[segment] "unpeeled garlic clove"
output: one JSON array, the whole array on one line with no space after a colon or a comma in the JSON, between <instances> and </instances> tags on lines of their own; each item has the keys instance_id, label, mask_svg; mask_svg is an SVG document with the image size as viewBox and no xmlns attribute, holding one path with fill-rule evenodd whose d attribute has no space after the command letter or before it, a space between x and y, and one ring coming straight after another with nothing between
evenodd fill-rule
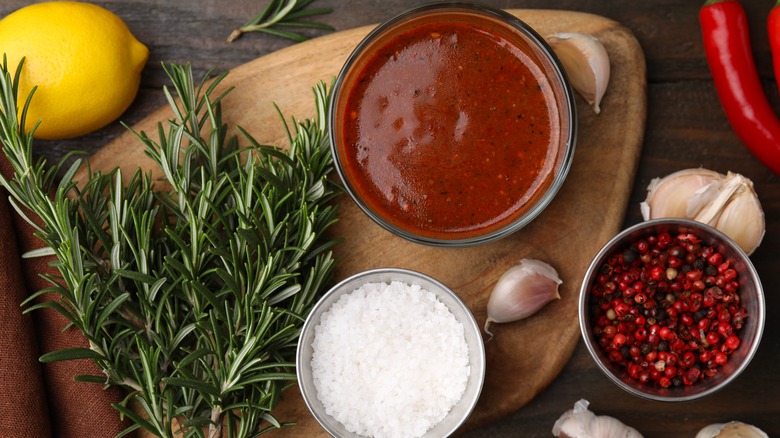
<instances>
[{"instance_id":1,"label":"unpeeled garlic clove","mask_svg":"<svg viewBox=\"0 0 780 438\"><path fill-rule=\"evenodd\" d=\"M731 421L733 422L725 423L711 424L701 429L697 434L695 438L768 438L768 435L760 429L752 425L736 421Z\"/></svg>"},{"instance_id":2,"label":"unpeeled garlic clove","mask_svg":"<svg viewBox=\"0 0 780 438\"><path fill-rule=\"evenodd\" d=\"M554 268L548 264L538 260L530 259L522 259L519 264L508 269L499 279L493 289L487 305L487 320L484 327L484 331L492 336L489 328L492 323L502 323L516 321L530 316L554 299L561 299L557 288L562 282Z\"/></svg>"},{"instance_id":3,"label":"unpeeled garlic clove","mask_svg":"<svg viewBox=\"0 0 780 438\"><path fill-rule=\"evenodd\" d=\"M591 105L596 113L600 113L600 103L606 91L610 76L610 67L608 54L602 43L591 35L580 33L555 33L545 38L561 62L572 85Z\"/></svg>"},{"instance_id":4,"label":"unpeeled garlic clove","mask_svg":"<svg viewBox=\"0 0 780 438\"><path fill-rule=\"evenodd\" d=\"M727 235L749 255L761 244L765 231L765 219L762 207L751 181L740 174L729 172L725 175L706 169L699 168L677 171L663 178L655 178L648 187L648 196L640 206L644 220L669 217L690 219L710 225Z\"/></svg>"},{"instance_id":5,"label":"unpeeled garlic clove","mask_svg":"<svg viewBox=\"0 0 780 438\"><path fill-rule=\"evenodd\" d=\"M620 421L613 417L604 415L598 416L588 409L589 401L582 399L575 403L573 409L565 412L555 423L553 427L552 432L555 437L576 438L642 438L642 435L635 429L626 425Z\"/></svg>"},{"instance_id":6,"label":"unpeeled garlic clove","mask_svg":"<svg viewBox=\"0 0 780 438\"><path fill-rule=\"evenodd\" d=\"M663 178L654 178L647 187L648 195L646 199L640 206L641 211L645 220L665 217L692 218L698 211L690 211L689 205L695 207L711 199L719 190L723 176L717 172L701 168L696 169L688 169L675 172Z\"/></svg>"},{"instance_id":7,"label":"unpeeled garlic clove","mask_svg":"<svg viewBox=\"0 0 780 438\"><path fill-rule=\"evenodd\" d=\"M716 221L714 227L730 237L748 254L752 254L762 241L765 233L765 217L760 203L758 198L752 190L752 184L749 192L743 192L736 194L728 205L724 207Z\"/></svg>"}]
</instances>

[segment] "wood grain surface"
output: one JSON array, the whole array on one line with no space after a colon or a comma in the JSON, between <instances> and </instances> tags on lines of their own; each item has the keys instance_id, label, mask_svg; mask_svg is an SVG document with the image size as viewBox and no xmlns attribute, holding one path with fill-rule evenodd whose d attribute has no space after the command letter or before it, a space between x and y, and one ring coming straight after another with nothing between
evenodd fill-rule
<instances>
[{"instance_id":1,"label":"wood grain surface","mask_svg":"<svg viewBox=\"0 0 780 438\"><path fill-rule=\"evenodd\" d=\"M495 243L470 248L445 249L419 245L396 237L370 221L346 194L340 196L340 216L331 233L346 238L335 250L337 260L336 281L363 270L387 266L409 268L431 275L449 286L469 305L480 324L484 324L486 303L495 282L504 271L524 257L541 259L555 266L564 282L561 288L562 299L545 307L540 313L521 322L495 326L493 341L486 343L487 373L482 396L465 429L482 426L522 407L551 382L567 362L580 337L577 316L578 289L586 267L599 248L620 229L640 153L646 114L645 63L643 53L630 31L615 21L584 13L541 10L510 10L544 36L556 32L583 32L596 36L605 44L613 66L610 84L598 115L577 95L579 131L574 161L567 180L556 198L539 218L518 233ZM242 126L262 143L284 145L282 126L271 103L276 103L285 114L300 118L313 116L313 99L310 86L320 80L330 82L340 69L349 53L373 25L328 35L272 53L234 69L222 85L235 88L223 102L225 122ZM128 131L89 158L93 169L109 170L119 165L127 176L138 168L155 173L138 140ZM289 392L276 415L282 421L295 421L299 425L276 432L271 436L326 436L301 401L295 390ZM154 132L157 123L173 116L166 106L135 125L133 129ZM279 71L289 72L285 76L272 74Z\"/></svg>"},{"instance_id":2,"label":"wood grain surface","mask_svg":"<svg viewBox=\"0 0 780 438\"><path fill-rule=\"evenodd\" d=\"M739 378L722 391L694 402L673 405L637 398L616 387L595 365L583 343L578 341L573 354L556 378L527 404L499 420L464 433L467 438L548 438L555 420L581 397L590 401L593 411L615 417L637 428L647 438L692 437L706 424L738 420L756 424L771 436L780 436L780 295L776 286L780 281L780 179L750 154L731 129L720 105L705 58L698 14L704 1L663 0L479 0L486 5L504 9L539 9L574 10L603 16L620 23L635 36L644 53L647 67L647 122L635 178L628 184L630 193L622 228L642 221L638 206L645 197L649 180L682 169L701 166L724 173L733 170L752 179L766 214L767 226L764 242L751 258L766 288L767 320L761 344L751 364ZM191 62L197 76L212 68L221 73L296 43L265 34L248 34L230 44L224 42L232 30L254 16L267 2L263 0L93 0L118 14L150 49L150 59L143 71L141 88L135 101L120 120L133 126L165 103L161 87L168 83L161 62ZM316 19L342 31L380 22L428 0L316 0L314 7L332 8L333 12ZM780 114L780 96L773 70L765 19L775 2L763 0L740 0L746 10L753 54L763 87L773 107ZM96 152L124 133L125 129L117 122L86 136L66 141L36 142L36 153L53 162L73 150ZM4 16L36 0L3 0L0 4L0 16ZM303 30L314 38L329 32ZM271 75L289 75L291 71L274 71ZM292 70L307 62L303 58ZM265 101L265 96L257 95L256 100ZM572 246L574 252L583 250Z\"/></svg>"}]
</instances>

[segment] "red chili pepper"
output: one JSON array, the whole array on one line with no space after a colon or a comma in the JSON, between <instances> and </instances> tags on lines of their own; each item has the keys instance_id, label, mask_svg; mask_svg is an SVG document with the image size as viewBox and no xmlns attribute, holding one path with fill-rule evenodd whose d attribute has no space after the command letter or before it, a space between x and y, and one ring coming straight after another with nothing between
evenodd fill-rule
<instances>
[{"instance_id":1,"label":"red chili pepper","mask_svg":"<svg viewBox=\"0 0 780 438\"><path fill-rule=\"evenodd\" d=\"M771 10L768 17L767 26L771 52L772 52L774 72L778 87L780 90L780 0L778 0L775 5Z\"/></svg>"},{"instance_id":2,"label":"red chili pepper","mask_svg":"<svg viewBox=\"0 0 780 438\"><path fill-rule=\"evenodd\" d=\"M770 104L761 85L752 54L745 11L737 0L708 0L701 9L699 17L703 35L705 51L718 95L727 117L737 135L753 154L776 174L780 176L780 121Z\"/></svg>"}]
</instances>

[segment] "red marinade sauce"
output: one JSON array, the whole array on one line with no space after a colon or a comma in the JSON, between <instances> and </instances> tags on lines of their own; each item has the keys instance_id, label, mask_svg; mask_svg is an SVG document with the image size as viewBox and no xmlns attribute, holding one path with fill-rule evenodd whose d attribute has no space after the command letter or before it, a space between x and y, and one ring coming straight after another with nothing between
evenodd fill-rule
<instances>
[{"instance_id":1,"label":"red marinade sauce","mask_svg":"<svg viewBox=\"0 0 780 438\"><path fill-rule=\"evenodd\" d=\"M551 88L541 69L518 42L513 41L512 30L457 20L424 23L400 32L384 42L364 64L350 93L343 113L344 167L361 199L374 211L399 228L416 234L434 238L468 238L501 228L524 212L528 202L549 185L549 176L557 154L558 112Z\"/></svg>"}]
</instances>

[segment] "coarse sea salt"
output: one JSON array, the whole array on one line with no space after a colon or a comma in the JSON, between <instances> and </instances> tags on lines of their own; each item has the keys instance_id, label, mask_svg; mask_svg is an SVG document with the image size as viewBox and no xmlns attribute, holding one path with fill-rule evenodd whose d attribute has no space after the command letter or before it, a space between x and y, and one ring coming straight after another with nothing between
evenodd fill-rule
<instances>
[{"instance_id":1,"label":"coarse sea salt","mask_svg":"<svg viewBox=\"0 0 780 438\"><path fill-rule=\"evenodd\" d=\"M468 350L463 326L435 295L418 285L395 281L388 283L368 283L341 297L322 316L314 331L312 365L313 382L326 413L344 425L348 431L369 437L420 437L445 418L464 393L470 373Z\"/></svg>"}]
</instances>

